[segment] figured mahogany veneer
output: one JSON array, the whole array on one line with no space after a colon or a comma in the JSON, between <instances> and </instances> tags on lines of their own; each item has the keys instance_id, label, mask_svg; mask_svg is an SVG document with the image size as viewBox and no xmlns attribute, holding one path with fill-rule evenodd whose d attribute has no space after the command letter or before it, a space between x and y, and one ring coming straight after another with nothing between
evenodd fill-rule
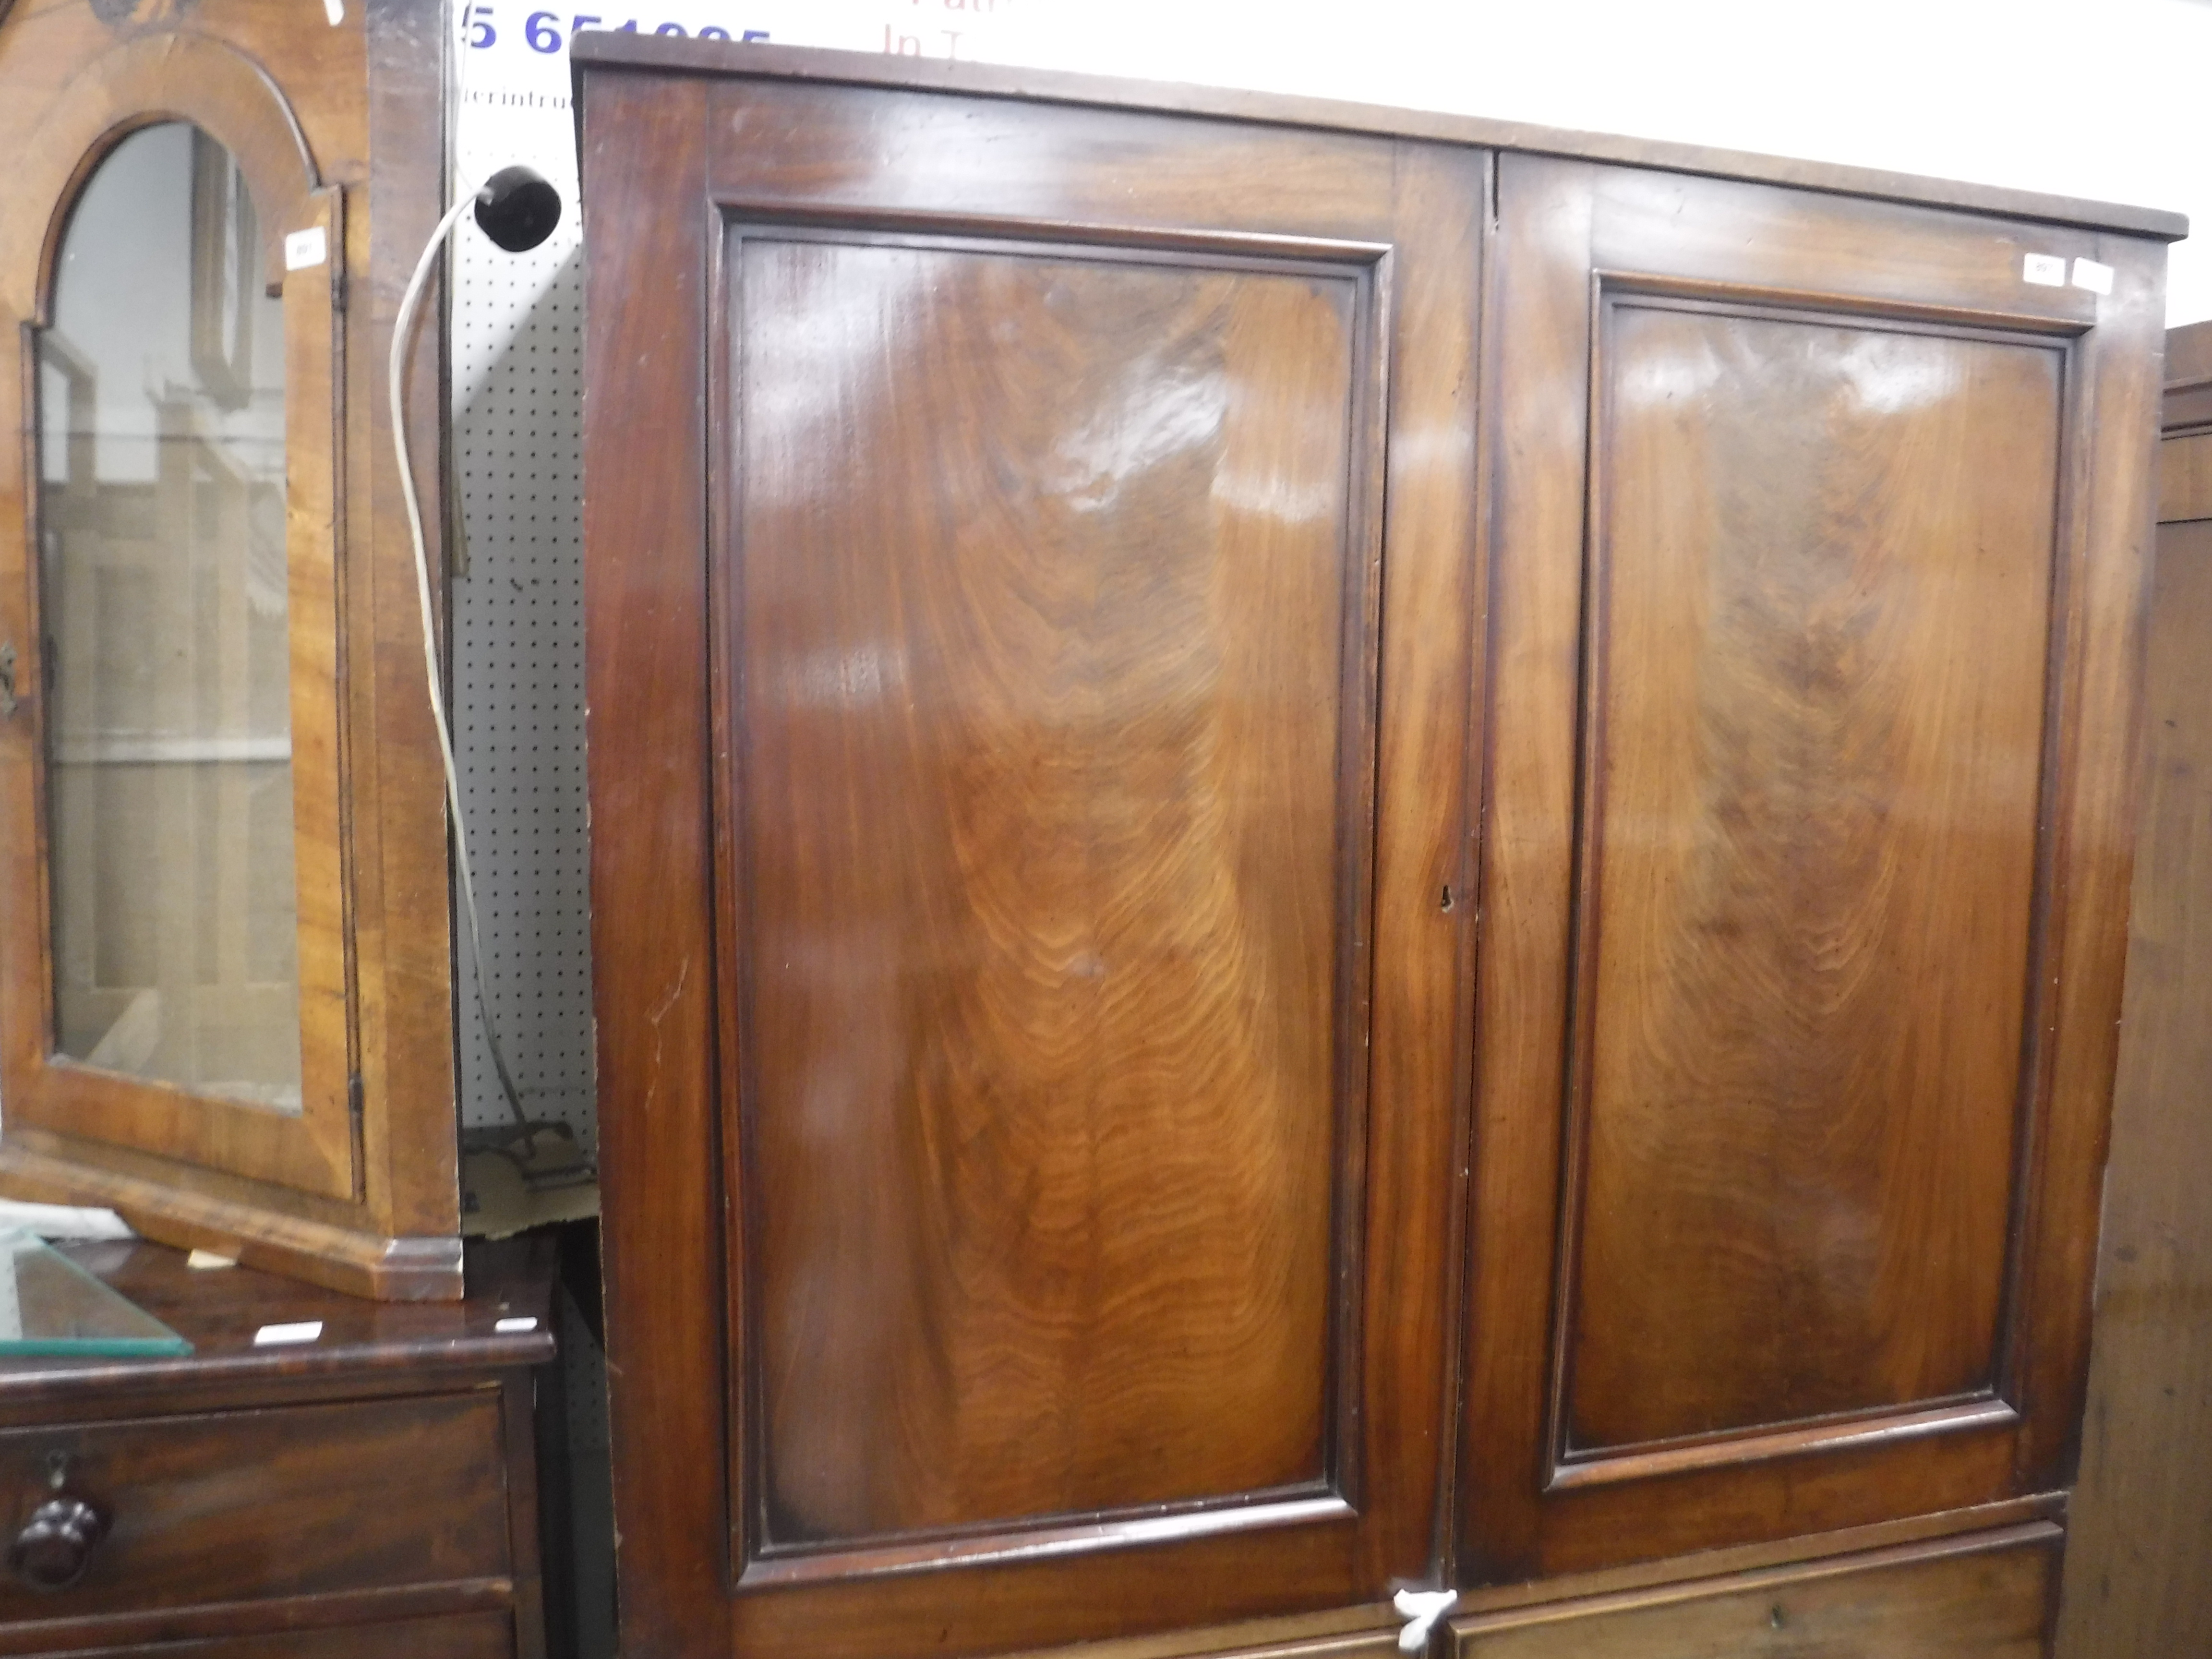
<instances>
[{"instance_id":1,"label":"figured mahogany veneer","mask_svg":"<svg viewBox=\"0 0 2212 1659\"><path fill-rule=\"evenodd\" d=\"M1466 120L828 53L586 35L575 44L588 239L585 534L601 1120L624 1642L653 1655L979 1655L1088 1641L1113 1654L1365 1650L1402 1585L1480 1586L1468 1652L1578 1651L1513 1629L1600 1630L1529 1607L1624 1594L1674 1610L1620 1626L1703 1653L1778 1573L1828 1651L2033 1652L2042 1640L2078 1401L2125 899L2161 218ZM2023 281L2028 254L2110 265L2112 294Z\"/></svg>"}]
</instances>

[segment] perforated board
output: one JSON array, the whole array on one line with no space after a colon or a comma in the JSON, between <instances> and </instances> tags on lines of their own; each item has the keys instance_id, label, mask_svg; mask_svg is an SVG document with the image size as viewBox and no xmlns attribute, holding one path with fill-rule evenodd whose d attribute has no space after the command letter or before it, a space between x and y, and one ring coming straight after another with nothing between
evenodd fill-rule
<instances>
[{"instance_id":1,"label":"perforated board","mask_svg":"<svg viewBox=\"0 0 2212 1659\"><path fill-rule=\"evenodd\" d=\"M456 234L451 265L452 473L464 537L453 583L454 739L484 948L486 1000L527 1115L568 1122L588 1152L595 1149L584 713L580 528L581 258L567 46L576 23L940 56L974 52L1006 28L1025 0L618 0L592 13L536 9L514 0L453 0L459 82L453 130L453 187L467 189L506 164L525 162L547 175L563 196L563 220L545 245L520 256L500 251L465 216ZM469 985L465 929L459 940L462 1116L469 1126L500 1121L507 1115Z\"/></svg>"}]
</instances>

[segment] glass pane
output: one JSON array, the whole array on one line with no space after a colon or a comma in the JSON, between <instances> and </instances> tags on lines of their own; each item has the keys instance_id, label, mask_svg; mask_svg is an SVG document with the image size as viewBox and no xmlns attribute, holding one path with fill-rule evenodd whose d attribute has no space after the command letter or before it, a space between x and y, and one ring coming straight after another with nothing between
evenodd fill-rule
<instances>
[{"instance_id":1,"label":"glass pane","mask_svg":"<svg viewBox=\"0 0 2212 1659\"><path fill-rule=\"evenodd\" d=\"M185 1355L192 1352L191 1344L67 1257L27 1231L0 1231L0 1356L88 1357Z\"/></svg>"},{"instance_id":2,"label":"glass pane","mask_svg":"<svg viewBox=\"0 0 2212 1659\"><path fill-rule=\"evenodd\" d=\"M40 532L48 717L52 916L58 1052L73 1060L286 1111L301 1109L301 1066L289 734L282 307L262 289L258 225L244 178L222 145L188 124L171 122L130 136L97 168L72 213L55 278L51 326L40 338Z\"/></svg>"}]
</instances>

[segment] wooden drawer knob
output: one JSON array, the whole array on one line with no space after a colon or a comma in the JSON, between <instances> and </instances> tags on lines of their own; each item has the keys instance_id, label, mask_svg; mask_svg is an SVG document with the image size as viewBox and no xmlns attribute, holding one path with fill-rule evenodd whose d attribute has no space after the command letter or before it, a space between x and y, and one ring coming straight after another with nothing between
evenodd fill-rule
<instances>
[{"instance_id":1,"label":"wooden drawer knob","mask_svg":"<svg viewBox=\"0 0 2212 1659\"><path fill-rule=\"evenodd\" d=\"M68 1589L82 1576L93 1550L107 1531L107 1520L95 1506L83 1499L66 1493L55 1495L39 1505L16 1537L9 1553L9 1565L22 1581L34 1589L51 1592Z\"/></svg>"}]
</instances>

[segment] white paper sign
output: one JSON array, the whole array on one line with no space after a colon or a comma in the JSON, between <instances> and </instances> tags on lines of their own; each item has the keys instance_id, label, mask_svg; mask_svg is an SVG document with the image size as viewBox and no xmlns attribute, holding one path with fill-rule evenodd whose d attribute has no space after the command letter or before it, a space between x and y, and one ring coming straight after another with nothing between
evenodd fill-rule
<instances>
[{"instance_id":1,"label":"white paper sign","mask_svg":"<svg viewBox=\"0 0 2212 1659\"><path fill-rule=\"evenodd\" d=\"M2114 274L2113 268L2106 264L2088 259L2077 258L2072 264L2072 283L2075 287L2107 296L2112 290Z\"/></svg>"},{"instance_id":2,"label":"white paper sign","mask_svg":"<svg viewBox=\"0 0 2212 1659\"><path fill-rule=\"evenodd\" d=\"M256 1333L254 1342L256 1346L311 1343L319 1340L323 1330L323 1321L310 1321L289 1323L276 1323L262 1326Z\"/></svg>"},{"instance_id":3,"label":"white paper sign","mask_svg":"<svg viewBox=\"0 0 2212 1659\"><path fill-rule=\"evenodd\" d=\"M322 265L328 258L327 238L324 228L318 226L289 234L284 239L285 264L287 270L296 270Z\"/></svg>"},{"instance_id":4,"label":"white paper sign","mask_svg":"<svg viewBox=\"0 0 2212 1659\"><path fill-rule=\"evenodd\" d=\"M2064 287L2067 280L2066 259L2062 256L2030 253L2025 256L2022 274L2024 282L2033 285Z\"/></svg>"}]
</instances>

